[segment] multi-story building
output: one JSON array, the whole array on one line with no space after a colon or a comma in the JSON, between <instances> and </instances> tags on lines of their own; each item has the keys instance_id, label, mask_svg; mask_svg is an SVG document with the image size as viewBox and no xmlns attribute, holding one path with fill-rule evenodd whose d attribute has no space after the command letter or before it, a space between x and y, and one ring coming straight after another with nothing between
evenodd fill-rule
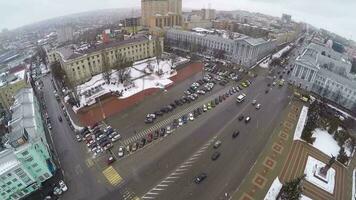
<instances>
[{"instance_id":1,"label":"multi-story building","mask_svg":"<svg viewBox=\"0 0 356 200\"><path fill-rule=\"evenodd\" d=\"M290 77L290 82L296 86L315 93L334 102L339 105L351 110L356 110L356 74L351 73L351 64L346 56L322 45L311 43L303 52L300 56L296 58L295 65Z\"/></svg>"},{"instance_id":2,"label":"multi-story building","mask_svg":"<svg viewBox=\"0 0 356 200\"><path fill-rule=\"evenodd\" d=\"M73 28L71 25L64 25L66 26L61 26L57 31L58 42L61 43L62 43L73 40L74 33Z\"/></svg>"},{"instance_id":3,"label":"multi-story building","mask_svg":"<svg viewBox=\"0 0 356 200\"><path fill-rule=\"evenodd\" d=\"M233 62L241 65L246 67L250 67L256 64L256 62L271 52L276 46L275 40L265 40L261 38L252 38L241 34L219 30L208 30L200 28L197 28L192 31L187 31L175 29L168 29L166 35L166 39L172 47L176 47L188 50L192 47L192 45L198 46L198 49L204 53L214 56L224 54L223 57Z\"/></svg>"},{"instance_id":4,"label":"multi-story building","mask_svg":"<svg viewBox=\"0 0 356 200\"><path fill-rule=\"evenodd\" d=\"M282 14L282 15L281 19L282 23L286 23L287 24L291 23L292 19L291 20L292 16L287 14Z\"/></svg>"},{"instance_id":5,"label":"multi-story building","mask_svg":"<svg viewBox=\"0 0 356 200\"><path fill-rule=\"evenodd\" d=\"M141 0L141 5L142 25L144 26L153 28L158 27L170 26L181 25L182 21L181 19L182 9L182 0Z\"/></svg>"},{"instance_id":6,"label":"multi-story building","mask_svg":"<svg viewBox=\"0 0 356 200\"><path fill-rule=\"evenodd\" d=\"M15 95L15 101L11 109L12 111L12 118L9 124L9 133L2 137L2 144L0 144L0 199L5 200L11 200L20 199L28 195L32 192L38 190L43 182L52 177L56 168L51 156L49 147L46 139L38 102L31 88L23 88Z\"/></svg>"},{"instance_id":7,"label":"multi-story building","mask_svg":"<svg viewBox=\"0 0 356 200\"><path fill-rule=\"evenodd\" d=\"M12 104L14 100L13 96L21 89L28 86L28 84L26 76L26 69L24 66L20 66L11 69L4 73L0 74L0 101L1 107L2 107L8 110Z\"/></svg>"},{"instance_id":8,"label":"multi-story building","mask_svg":"<svg viewBox=\"0 0 356 200\"><path fill-rule=\"evenodd\" d=\"M155 55L156 42L160 42L161 48L163 50L163 38L159 38L143 35L137 35L128 39L117 41L113 41L96 45L89 46L85 48L77 49L68 46L57 49L48 53L48 58L49 62L59 61L67 76L72 83L76 85L83 83L91 79L95 75L101 73L103 69L102 60L103 60L102 56L106 55L109 65L114 63L118 54L120 54L127 59L134 61L140 60L152 57Z\"/></svg>"}]
</instances>

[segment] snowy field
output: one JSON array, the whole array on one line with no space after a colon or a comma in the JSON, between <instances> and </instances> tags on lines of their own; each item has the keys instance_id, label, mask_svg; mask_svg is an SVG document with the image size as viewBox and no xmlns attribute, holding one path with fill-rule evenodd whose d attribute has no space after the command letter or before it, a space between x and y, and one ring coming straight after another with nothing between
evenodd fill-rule
<instances>
[{"instance_id":1,"label":"snowy field","mask_svg":"<svg viewBox=\"0 0 356 200\"><path fill-rule=\"evenodd\" d=\"M276 198L280 191L282 187L282 183L280 182L278 177L276 177L269 189L264 199L265 200L276 200Z\"/></svg>"},{"instance_id":2,"label":"snowy field","mask_svg":"<svg viewBox=\"0 0 356 200\"><path fill-rule=\"evenodd\" d=\"M315 173L317 169L322 167L326 165L326 164L310 156L308 156L307 162L305 167L304 174L306 174L306 180L311 183L324 190L332 194L333 194L334 190L335 182L335 170L332 168L330 168L326 176L327 182L327 183L324 182L314 176L314 171Z\"/></svg>"},{"instance_id":3,"label":"snowy field","mask_svg":"<svg viewBox=\"0 0 356 200\"><path fill-rule=\"evenodd\" d=\"M318 128L313 131L313 137L315 137L316 138L313 144L313 146L321 151L331 157L333 156L337 156L339 152L340 148L340 147L336 141L334 140L333 136L329 134L326 130L323 130Z\"/></svg>"},{"instance_id":4,"label":"snowy field","mask_svg":"<svg viewBox=\"0 0 356 200\"><path fill-rule=\"evenodd\" d=\"M182 63L189 61L189 60L179 57L176 63L172 64L170 60L164 60L160 61L158 66L155 58L152 58L140 61L134 63L129 72L131 81L130 83L125 85L120 83L118 76L116 71L113 71L111 75L109 84L106 83L101 74L95 75L92 79L85 83L76 87L79 94L80 106L78 109L75 105L72 109L76 112L82 107L89 105L95 104L97 98L103 95L114 92L115 93L120 93L123 95L118 98L127 98L144 90L152 88L164 88L173 83L169 78L176 75L177 73L175 70L176 65ZM147 68L149 61L151 65L151 69Z\"/></svg>"},{"instance_id":5,"label":"snowy field","mask_svg":"<svg viewBox=\"0 0 356 200\"><path fill-rule=\"evenodd\" d=\"M295 130L294 137L293 139L296 140L302 140L301 138L302 132L304 128L306 122L308 111L309 108L305 106L303 106L301 111L297 125Z\"/></svg>"}]
</instances>

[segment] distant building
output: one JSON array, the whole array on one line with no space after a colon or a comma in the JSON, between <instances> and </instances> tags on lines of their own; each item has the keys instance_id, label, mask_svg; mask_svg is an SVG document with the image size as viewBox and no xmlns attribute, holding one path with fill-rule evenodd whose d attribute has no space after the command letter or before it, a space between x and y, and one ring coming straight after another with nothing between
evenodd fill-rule
<instances>
[{"instance_id":1,"label":"distant building","mask_svg":"<svg viewBox=\"0 0 356 200\"><path fill-rule=\"evenodd\" d=\"M196 28L191 31L186 31L175 29L168 29L166 35L166 39L170 46L186 50L191 49L194 45L200 51L209 55L217 56L221 56L221 53L227 59L235 63L248 67L255 65L257 61L270 53L276 46L275 41L271 40L265 40L261 38L252 38L241 34L219 30L208 30L200 28Z\"/></svg>"},{"instance_id":2,"label":"distant building","mask_svg":"<svg viewBox=\"0 0 356 200\"><path fill-rule=\"evenodd\" d=\"M66 26L61 26L57 31L58 42L61 43L67 42L73 40L74 33L73 28L73 27L69 25L64 25Z\"/></svg>"},{"instance_id":3,"label":"distant building","mask_svg":"<svg viewBox=\"0 0 356 200\"><path fill-rule=\"evenodd\" d=\"M291 23L292 20L290 19L292 18L291 15L286 14L282 14L282 15L281 19L282 23L288 24Z\"/></svg>"},{"instance_id":4,"label":"distant building","mask_svg":"<svg viewBox=\"0 0 356 200\"><path fill-rule=\"evenodd\" d=\"M51 156L49 147L45 135L44 128L39 107L38 102L31 88L26 88L19 91L15 96L15 101L12 107L12 119L9 123L9 133L2 137L3 144L0 145L0 199L7 200L13 200L22 199L31 193L37 190L41 187L41 183L52 177L56 168Z\"/></svg>"},{"instance_id":5,"label":"distant building","mask_svg":"<svg viewBox=\"0 0 356 200\"><path fill-rule=\"evenodd\" d=\"M102 54L106 55L109 63L112 64L116 59L116 54L120 54L130 60L136 61L152 57L155 55L156 42L159 41L162 49L163 49L163 37L158 40L155 37L143 35L136 35L124 40L120 40L112 41L95 45L87 45L80 48L75 48L71 46L62 47L48 53L48 58L49 62L59 61L67 76L72 83L76 85L83 83L89 80L94 76L102 72L103 68L102 63Z\"/></svg>"},{"instance_id":6,"label":"distant building","mask_svg":"<svg viewBox=\"0 0 356 200\"><path fill-rule=\"evenodd\" d=\"M16 67L15 67L4 73L0 74L0 103L2 107L8 110L13 103L14 101L14 95L21 89L29 86L27 80L26 71L26 67L21 65Z\"/></svg>"},{"instance_id":7,"label":"distant building","mask_svg":"<svg viewBox=\"0 0 356 200\"><path fill-rule=\"evenodd\" d=\"M356 110L356 74L351 73L351 69L352 65L346 56L322 45L311 43L304 51L301 56L297 57L290 79L290 82L295 85L308 91L311 91L344 107L351 110Z\"/></svg>"},{"instance_id":8,"label":"distant building","mask_svg":"<svg viewBox=\"0 0 356 200\"><path fill-rule=\"evenodd\" d=\"M205 28L207 29L212 28L212 24L211 20L208 20L204 19L199 15L193 14L195 15L189 15L184 17L183 20L184 20L183 25L182 24L183 29L188 30L195 28Z\"/></svg>"},{"instance_id":9,"label":"distant building","mask_svg":"<svg viewBox=\"0 0 356 200\"><path fill-rule=\"evenodd\" d=\"M262 37L266 37L266 39L268 35L271 31L263 27L255 26L257 25L252 25L244 23L232 22L230 25L230 29L231 31L241 33L247 35L251 37L257 38Z\"/></svg>"},{"instance_id":10,"label":"distant building","mask_svg":"<svg viewBox=\"0 0 356 200\"><path fill-rule=\"evenodd\" d=\"M142 25L146 27L154 28L156 27L160 27L160 28L168 26L169 27L176 26L176 25L180 26L182 22L181 16L182 12L182 0L141 0L141 5Z\"/></svg>"},{"instance_id":11,"label":"distant building","mask_svg":"<svg viewBox=\"0 0 356 200\"><path fill-rule=\"evenodd\" d=\"M123 20L122 21L123 26L126 27L134 27L134 26L136 27L141 25L141 18L139 17L134 17L130 18L126 18Z\"/></svg>"}]
</instances>

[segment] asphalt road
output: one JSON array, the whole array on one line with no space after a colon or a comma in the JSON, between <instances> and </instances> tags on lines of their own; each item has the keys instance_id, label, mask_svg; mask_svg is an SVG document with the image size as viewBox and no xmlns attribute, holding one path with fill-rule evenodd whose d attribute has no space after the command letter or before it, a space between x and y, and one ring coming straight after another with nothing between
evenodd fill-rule
<instances>
[{"instance_id":1,"label":"asphalt road","mask_svg":"<svg viewBox=\"0 0 356 200\"><path fill-rule=\"evenodd\" d=\"M227 192L229 193L236 189L250 169L263 148L273 129L278 124L281 112L287 105L289 101L286 86L281 89L275 87L268 94L264 93L268 80L263 77L258 77L246 91L247 97L244 103L236 105L235 97L231 97L212 110L196 119L191 123L177 130L174 134L127 157L122 159L114 165L125 180L123 185L132 189L138 196L142 196L147 199L217 199ZM212 162L210 158L212 151L212 144L216 138L221 139L223 143L219 150L222 156L216 161ZM200 185L196 185L192 182L194 177L201 172L206 172L209 177ZM252 119L250 123L238 122L237 118L241 113L250 115ZM261 110L256 110L250 103L255 98L262 106ZM234 129L240 129L240 136L234 140L230 139ZM110 194L106 197L109 198L114 194Z\"/></svg>"},{"instance_id":2,"label":"asphalt road","mask_svg":"<svg viewBox=\"0 0 356 200\"><path fill-rule=\"evenodd\" d=\"M57 101L54 96L51 80L49 75L42 78L45 87L42 90L44 94L44 99L50 119L51 119L52 129L51 133L57 154L58 155L62 170L64 170L64 174L65 180L68 186L69 190L61 196L61 199L76 200L98 199L106 194L109 189L103 184L98 184L96 176L97 172L89 168L86 162L85 155L88 155L84 146L76 142L74 133L70 128ZM62 116L63 122L59 122L58 116Z\"/></svg>"}]
</instances>

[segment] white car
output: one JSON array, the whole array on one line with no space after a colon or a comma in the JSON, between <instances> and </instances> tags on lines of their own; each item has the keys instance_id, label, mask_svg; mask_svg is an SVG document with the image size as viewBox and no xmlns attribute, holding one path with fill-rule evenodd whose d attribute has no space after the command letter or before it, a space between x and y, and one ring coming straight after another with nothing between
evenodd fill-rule
<instances>
[{"instance_id":1,"label":"white car","mask_svg":"<svg viewBox=\"0 0 356 200\"><path fill-rule=\"evenodd\" d=\"M262 104L257 104L256 107L256 109L260 109L261 105Z\"/></svg>"},{"instance_id":2,"label":"white car","mask_svg":"<svg viewBox=\"0 0 356 200\"><path fill-rule=\"evenodd\" d=\"M179 118L178 121L178 125L181 126L183 125L183 122L182 118Z\"/></svg>"},{"instance_id":3,"label":"white car","mask_svg":"<svg viewBox=\"0 0 356 200\"><path fill-rule=\"evenodd\" d=\"M166 129L167 134L169 134L173 132L174 130L171 126L167 126Z\"/></svg>"},{"instance_id":4,"label":"white car","mask_svg":"<svg viewBox=\"0 0 356 200\"><path fill-rule=\"evenodd\" d=\"M207 107L204 103L203 107L203 111L206 112L207 111Z\"/></svg>"},{"instance_id":5,"label":"white car","mask_svg":"<svg viewBox=\"0 0 356 200\"><path fill-rule=\"evenodd\" d=\"M62 179L60 182L59 180L59 184L60 188L63 192L65 192L69 189L68 188Z\"/></svg>"},{"instance_id":6,"label":"white car","mask_svg":"<svg viewBox=\"0 0 356 200\"><path fill-rule=\"evenodd\" d=\"M76 135L76 139L78 143L79 142L83 140L82 139L80 135Z\"/></svg>"},{"instance_id":7,"label":"white car","mask_svg":"<svg viewBox=\"0 0 356 200\"><path fill-rule=\"evenodd\" d=\"M106 135L102 134L100 135L95 139L98 141L102 138L106 137L104 136Z\"/></svg>"},{"instance_id":8,"label":"white car","mask_svg":"<svg viewBox=\"0 0 356 200\"><path fill-rule=\"evenodd\" d=\"M252 105L255 105L257 102L258 101L254 100L252 101Z\"/></svg>"},{"instance_id":9,"label":"white car","mask_svg":"<svg viewBox=\"0 0 356 200\"><path fill-rule=\"evenodd\" d=\"M194 119L194 117L192 113L189 113L188 117L190 121L193 121Z\"/></svg>"},{"instance_id":10,"label":"white car","mask_svg":"<svg viewBox=\"0 0 356 200\"><path fill-rule=\"evenodd\" d=\"M59 188L57 187L55 187L53 193L55 195L61 195L63 191Z\"/></svg>"},{"instance_id":11,"label":"white car","mask_svg":"<svg viewBox=\"0 0 356 200\"><path fill-rule=\"evenodd\" d=\"M123 147L119 147L118 154L119 157L123 157L124 155L124 148Z\"/></svg>"},{"instance_id":12,"label":"white car","mask_svg":"<svg viewBox=\"0 0 356 200\"><path fill-rule=\"evenodd\" d=\"M116 135L111 139L113 143L114 142L118 140L121 139L121 135L119 134Z\"/></svg>"}]
</instances>

